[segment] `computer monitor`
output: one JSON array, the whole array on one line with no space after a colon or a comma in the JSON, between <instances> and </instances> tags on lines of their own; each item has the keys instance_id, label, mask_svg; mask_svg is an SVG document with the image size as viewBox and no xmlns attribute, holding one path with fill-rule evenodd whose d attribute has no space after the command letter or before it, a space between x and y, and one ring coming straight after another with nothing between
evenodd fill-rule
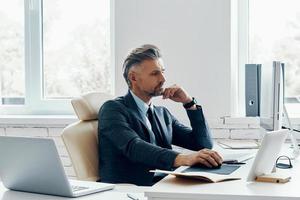
<instances>
[{"instance_id":1,"label":"computer monitor","mask_svg":"<svg viewBox=\"0 0 300 200\"><path fill-rule=\"evenodd\" d=\"M260 126L269 131L281 130L282 125L283 110L284 98L284 64L279 61L274 61L272 66L266 65L262 67L261 80L260 116L261 121Z\"/></svg>"},{"instance_id":2,"label":"computer monitor","mask_svg":"<svg viewBox=\"0 0 300 200\"><path fill-rule=\"evenodd\" d=\"M293 145L293 153L292 158L297 158L300 154L300 152L293 128L290 122L288 114L284 104L285 92L284 94L285 82L285 65L279 61L273 61L272 67L267 66L262 67L261 80L260 115L260 123L261 127L268 131L274 131L282 129L283 121L283 115L286 120L288 124L288 128L290 129L290 134L289 134L291 141Z\"/></svg>"}]
</instances>

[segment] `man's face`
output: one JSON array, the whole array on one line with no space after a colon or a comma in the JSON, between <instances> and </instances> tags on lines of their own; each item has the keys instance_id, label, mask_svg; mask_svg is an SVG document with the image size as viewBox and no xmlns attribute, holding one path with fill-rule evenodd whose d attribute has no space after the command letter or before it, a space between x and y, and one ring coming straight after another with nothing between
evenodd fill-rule
<instances>
[{"instance_id":1,"label":"man's face","mask_svg":"<svg viewBox=\"0 0 300 200\"><path fill-rule=\"evenodd\" d=\"M143 95L145 95L149 97L160 96L163 91L163 85L165 81L163 64L161 59L150 59L144 61L137 66L133 67L132 74L131 82L132 84L132 89Z\"/></svg>"}]
</instances>

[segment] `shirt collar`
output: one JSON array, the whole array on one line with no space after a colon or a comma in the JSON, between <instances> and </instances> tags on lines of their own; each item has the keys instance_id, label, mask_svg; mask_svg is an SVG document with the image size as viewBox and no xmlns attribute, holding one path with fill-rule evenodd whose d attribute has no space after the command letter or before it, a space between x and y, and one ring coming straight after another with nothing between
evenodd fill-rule
<instances>
[{"instance_id":1,"label":"shirt collar","mask_svg":"<svg viewBox=\"0 0 300 200\"><path fill-rule=\"evenodd\" d=\"M153 112L153 105L151 102L150 105L147 104L141 99L137 96L130 90L130 92L134 99L137 105L140 112L144 115L146 115L149 107L149 105L151 109Z\"/></svg>"}]
</instances>

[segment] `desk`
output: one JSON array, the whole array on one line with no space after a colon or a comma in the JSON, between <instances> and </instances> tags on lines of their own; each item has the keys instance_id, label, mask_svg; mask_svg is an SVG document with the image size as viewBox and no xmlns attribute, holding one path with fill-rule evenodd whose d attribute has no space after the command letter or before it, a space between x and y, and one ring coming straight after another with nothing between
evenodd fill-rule
<instances>
[{"instance_id":1,"label":"desk","mask_svg":"<svg viewBox=\"0 0 300 200\"><path fill-rule=\"evenodd\" d=\"M245 165L242 165L233 175L241 176L242 180L217 183L200 183L199 181L176 178L172 176L168 176L152 187L147 187L119 185L117 184L114 190L107 191L76 198L77 200L131 200L125 195L128 193L133 194L141 200L149 199L147 200L180 200L192 200L196 199L211 200L290 200L300 200L300 160L294 161L293 164L293 168L288 171L291 173L292 178L291 182L283 184L251 182L246 182L247 175L253 161L253 159ZM75 198L70 198L21 192L8 190L0 183L0 200L54 200L75 199ZM182 167L177 170L181 170L187 167ZM220 149L216 149L220 151L225 151Z\"/></svg>"},{"instance_id":2,"label":"desk","mask_svg":"<svg viewBox=\"0 0 300 200\"><path fill-rule=\"evenodd\" d=\"M300 200L300 160L293 161L293 168L284 170L285 172L289 172L292 178L290 182L284 184L253 182L246 182L247 176L254 159L252 159L245 165L243 165L231 175L241 176L242 180L232 181L217 183L200 183L199 181L179 178L169 175L147 191L145 191L145 196L150 200L193 200L197 199L208 200L274 200ZM181 167L176 170L182 170L187 167Z\"/></svg>"}]
</instances>

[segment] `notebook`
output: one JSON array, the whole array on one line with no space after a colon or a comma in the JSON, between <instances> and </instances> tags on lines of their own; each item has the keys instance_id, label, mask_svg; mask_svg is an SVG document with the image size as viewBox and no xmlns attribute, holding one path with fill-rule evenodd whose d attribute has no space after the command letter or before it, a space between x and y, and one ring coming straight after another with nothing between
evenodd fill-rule
<instances>
[{"instance_id":1,"label":"notebook","mask_svg":"<svg viewBox=\"0 0 300 200\"><path fill-rule=\"evenodd\" d=\"M226 175L216 174L205 172L181 172L171 171L161 170L155 169L157 170L152 170L149 172L159 173L163 173L176 176L177 177L181 178L185 178L196 179L202 182L210 183L214 183L227 181L236 180L240 180L241 178L236 176L232 176Z\"/></svg>"}]
</instances>

